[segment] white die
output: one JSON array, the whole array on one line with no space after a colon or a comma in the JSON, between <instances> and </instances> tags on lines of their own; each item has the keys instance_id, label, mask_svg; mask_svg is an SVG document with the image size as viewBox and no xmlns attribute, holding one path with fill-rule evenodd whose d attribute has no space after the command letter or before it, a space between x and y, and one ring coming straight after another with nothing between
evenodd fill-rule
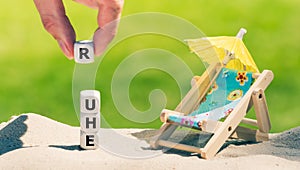
<instances>
[{"instance_id":1,"label":"white die","mask_svg":"<svg viewBox=\"0 0 300 170\"><path fill-rule=\"evenodd\" d=\"M86 149L88 150L93 149L97 149L99 146L99 138L97 134L98 133L88 132L80 131L80 146L82 149Z\"/></svg>"},{"instance_id":2,"label":"white die","mask_svg":"<svg viewBox=\"0 0 300 170\"><path fill-rule=\"evenodd\" d=\"M74 47L74 58L76 63L84 64L93 63L94 61L94 46L93 41L89 40L82 40L84 41L79 41L75 42Z\"/></svg>"},{"instance_id":3,"label":"white die","mask_svg":"<svg viewBox=\"0 0 300 170\"><path fill-rule=\"evenodd\" d=\"M100 128L100 113L96 114L90 114L84 113L80 113L80 126L82 131L87 132L98 132Z\"/></svg>"},{"instance_id":4,"label":"white die","mask_svg":"<svg viewBox=\"0 0 300 170\"><path fill-rule=\"evenodd\" d=\"M96 114L100 112L100 92L95 90L84 90L80 92L80 113L92 113Z\"/></svg>"}]
</instances>

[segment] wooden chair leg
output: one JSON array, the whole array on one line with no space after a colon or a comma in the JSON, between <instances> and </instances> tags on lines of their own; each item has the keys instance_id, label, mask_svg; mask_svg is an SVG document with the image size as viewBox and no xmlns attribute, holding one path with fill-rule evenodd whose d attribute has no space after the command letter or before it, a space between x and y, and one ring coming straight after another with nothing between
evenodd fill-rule
<instances>
[{"instance_id":1,"label":"wooden chair leg","mask_svg":"<svg viewBox=\"0 0 300 170\"><path fill-rule=\"evenodd\" d=\"M271 127L271 126L268 109L265 96L263 89L256 89L253 93L252 98L256 115L257 122L259 130L262 132L267 133L270 131Z\"/></svg>"},{"instance_id":2,"label":"wooden chair leg","mask_svg":"<svg viewBox=\"0 0 300 170\"><path fill-rule=\"evenodd\" d=\"M246 114L247 106L249 102L250 98L250 97L245 96L236 107L232 113L227 117L220 127L216 130L214 134L203 149L201 155L203 158L208 159L213 158L214 156L222 146L225 142L231 135L234 132L238 125Z\"/></svg>"}]
</instances>

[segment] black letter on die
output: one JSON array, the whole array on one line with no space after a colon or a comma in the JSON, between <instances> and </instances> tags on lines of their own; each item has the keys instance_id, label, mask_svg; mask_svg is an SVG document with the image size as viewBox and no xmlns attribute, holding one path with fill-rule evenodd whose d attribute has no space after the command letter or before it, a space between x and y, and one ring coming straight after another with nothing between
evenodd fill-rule
<instances>
[{"instance_id":1,"label":"black letter on die","mask_svg":"<svg viewBox=\"0 0 300 170\"><path fill-rule=\"evenodd\" d=\"M88 55L87 55L89 52L88 48L79 48L79 58L82 59L83 59L83 55L86 59L89 59Z\"/></svg>"},{"instance_id":2,"label":"black letter on die","mask_svg":"<svg viewBox=\"0 0 300 170\"><path fill-rule=\"evenodd\" d=\"M94 135L87 135L86 138L86 146L94 146ZM90 142L91 142L91 143L90 144Z\"/></svg>"}]
</instances>

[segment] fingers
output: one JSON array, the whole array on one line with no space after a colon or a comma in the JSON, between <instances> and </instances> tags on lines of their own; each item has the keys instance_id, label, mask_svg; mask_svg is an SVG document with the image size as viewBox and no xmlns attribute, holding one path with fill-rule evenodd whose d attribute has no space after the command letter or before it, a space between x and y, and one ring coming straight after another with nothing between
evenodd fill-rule
<instances>
[{"instance_id":1,"label":"fingers","mask_svg":"<svg viewBox=\"0 0 300 170\"><path fill-rule=\"evenodd\" d=\"M70 59L72 59L74 55L73 52L74 45L72 44L75 42L76 38L75 32L68 18L65 13L65 11L62 0L34 0L36 6L40 14L42 21L45 28L57 41L60 47L66 56ZM123 0L75 0L78 2L90 7L99 9L97 20L98 22L98 27L94 35L95 55L101 55L104 51L115 35L117 31L117 28L123 5Z\"/></svg>"},{"instance_id":2,"label":"fingers","mask_svg":"<svg viewBox=\"0 0 300 170\"><path fill-rule=\"evenodd\" d=\"M75 32L67 16L66 17L64 6L62 0L34 0L34 2L38 10L43 24L45 28L57 41L64 54L70 59L72 59L74 55L73 52L73 43L75 42L76 38Z\"/></svg>"},{"instance_id":3,"label":"fingers","mask_svg":"<svg viewBox=\"0 0 300 170\"><path fill-rule=\"evenodd\" d=\"M93 40L94 38L95 51L95 55L98 56L102 54L108 45L114 37L117 31L117 28L121 14L121 13L123 6L123 0L102 0L98 1L98 11L99 9L97 20L98 24L98 28L94 34Z\"/></svg>"}]
</instances>

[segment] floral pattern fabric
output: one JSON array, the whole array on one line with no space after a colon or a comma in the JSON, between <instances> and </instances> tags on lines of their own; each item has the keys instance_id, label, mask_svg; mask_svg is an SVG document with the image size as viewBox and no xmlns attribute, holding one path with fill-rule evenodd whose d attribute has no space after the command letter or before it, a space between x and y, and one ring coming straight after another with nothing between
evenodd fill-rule
<instances>
[{"instance_id":1,"label":"floral pattern fabric","mask_svg":"<svg viewBox=\"0 0 300 170\"><path fill-rule=\"evenodd\" d=\"M221 72L217 77L215 81L205 97L204 101L199 105L198 109L193 112L187 116L170 115L168 118L168 121L174 122L182 125L197 128L201 128L201 121L210 119L211 120L218 120L225 117L233 111L235 107L241 99L246 93L249 89L253 81L251 72L240 71L224 68L222 68Z\"/></svg>"}]
</instances>

